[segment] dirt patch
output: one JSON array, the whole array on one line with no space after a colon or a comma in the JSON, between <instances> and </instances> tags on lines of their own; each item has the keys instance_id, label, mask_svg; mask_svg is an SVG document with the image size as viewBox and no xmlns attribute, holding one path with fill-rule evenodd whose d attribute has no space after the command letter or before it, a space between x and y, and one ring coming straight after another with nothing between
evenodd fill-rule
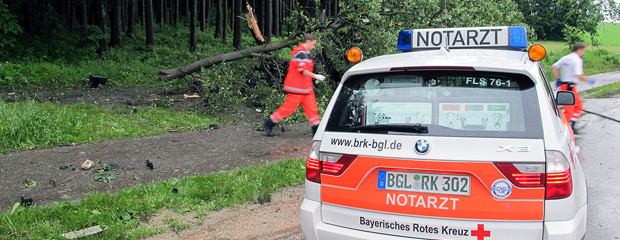
<instances>
[{"instance_id":1,"label":"dirt patch","mask_svg":"<svg viewBox=\"0 0 620 240\"><path fill-rule=\"evenodd\" d=\"M300 230L299 217L299 208L303 199L304 190L303 186L299 186L284 189L273 194L271 203L261 204L253 204L241 206L234 208L226 208L222 210L212 212L198 224L192 214L181 215L181 214L165 211L150 218L147 227L157 228L164 227L168 228L169 231L147 239L152 240L197 239L275 239L286 237L285 239L303 239L303 235L296 233ZM173 217L188 222L193 222L189 229L180 231L171 231L172 228L164 218L169 218Z\"/></svg>"},{"instance_id":2,"label":"dirt patch","mask_svg":"<svg viewBox=\"0 0 620 240\"><path fill-rule=\"evenodd\" d=\"M39 102L46 102L66 104L79 103L95 103L107 105L138 107L154 106L165 107L175 109L185 109L200 108L209 104L209 101L202 98L195 98L190 96L196 94L187 88L171 89L164 89L156 87L102 87L96 88L77 87L73 88L51 89L6 89L0 90L1 95L5 102L21 102L31 100Z\"/></svg>"},{"instance_id":3,"label":"dirt patch","mask_svg":"<svg viewBox=\"0 0 620 240\"><path fill-rule=\"evenodd\" d=\"M286 126L286 133L275 129L279 136L270 138L255 130L257 125L262 119L262 114L248 108L234 109L244 114L234 114L245 117L232 125L223 126L216 130L171 133L154 136L76 145L45 149L40 149L0 154L0 210L8 209L24 195L33 198L35 204L45 204L58 201L74 201L85 197L88 193L96 191L103 192L109 191L113 193L118 189L173 178L179 178L196 174L207 174L281 159L306 157L312 138L307 124L301 123ZM7 102L34 99L41 102L68 103L82 102L89 103L95 102L112 105L152 106L152 99L172 99L170 108L188 109L205 103L201 98L184 98L184 94L192 94L191 92L158 90L153 88L112 88L80 88L57 90L5 90L1 93ZM94 177L101 175L95 170L109 165L115 165L118 170L105 172L114 176L109 182L95 181ZM79 166L87 159L96 163L91 170L81 170ZM153 169L147 168L146 159L153 163Z\"/></svg>"}]
</instances>

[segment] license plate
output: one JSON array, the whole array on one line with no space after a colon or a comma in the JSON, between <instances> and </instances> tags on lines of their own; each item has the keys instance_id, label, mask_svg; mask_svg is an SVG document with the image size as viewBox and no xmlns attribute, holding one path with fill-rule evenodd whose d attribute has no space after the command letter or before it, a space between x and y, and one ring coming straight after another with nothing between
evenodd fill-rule
<instances>
[{"instance_id":1,"label":"license plate","mask_svg":"<svg viewBox=\"0 0 620 240\"><path fill-rule=\"evenodd\" d=\"M378 181L377 188L383 190L392 190L412 192L417 192L443 194L469 196L471 187L470 180L470 176L466 175L436 174L432 173L410 172L401 172L380 170L378 173Z\"/></svg>"}]
</instances>

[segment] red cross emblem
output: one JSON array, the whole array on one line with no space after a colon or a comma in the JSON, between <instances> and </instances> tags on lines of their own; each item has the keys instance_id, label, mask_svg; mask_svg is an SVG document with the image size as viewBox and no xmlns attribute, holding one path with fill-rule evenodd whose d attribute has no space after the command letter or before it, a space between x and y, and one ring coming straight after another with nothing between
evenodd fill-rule
<instances>
[{"instance_id":1,"label":"red cross emblem","mask_svg":"<svg viewBox=\"0 0 620 240\"><path fill-rule=\"evenodd\" d=\"M485 237L489 237L491 236L490 231L488 231L484 230L484 224L478 224L478 229L476 230L471 230L471 236L476 236L477 238L477 240L484 240Z\"/></svg>"}]
</instances>

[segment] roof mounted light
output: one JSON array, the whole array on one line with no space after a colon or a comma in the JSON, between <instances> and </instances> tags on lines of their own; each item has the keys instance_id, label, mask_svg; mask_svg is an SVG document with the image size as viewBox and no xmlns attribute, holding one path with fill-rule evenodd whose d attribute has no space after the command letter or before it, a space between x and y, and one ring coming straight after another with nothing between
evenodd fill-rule
<instances>
[{"instance_id":1,"label":"roof mounted light","mask_svg":"<svg viewBox=\"0 0 620 240\"><path fill-rule=\"evenodd\" d=\"M527 47L527 30L522 26L500 26L498 27L493 26L489 27L448 28L428 29L400 30L397 49L403 51L438 49L442 47L449 47L450 49L459 48L507 48L520 50Z\"/></svg>"},{"instance_id":2,"label":"roof mounted light","mask_svg":"<svg viewBox=\"0 0 620 240\"><path fill-rule=\"evenodd\" d=\"M347 60L353 63L357 63L361 61L363 59L363 55L362 50L356 47L352 47L347 51L347 55L346 56Z\"/></svg>"},{"instance_id":3,"label":"roof mounted light","mask_svg":"<svg viewBox=\"0 0 620 240\"><path fill-rule=\"evenodd\" d=\"M408 50L412 48L412 30L401 30L399 34L398 44L397 49L401 51Z\"/></svg>"},{"instance_id":4,"label":"roof mounted light","mask_svg":"<svg viewBox=\"0 0 620 240\"><path fill-rule=\"evenodd\" d=\"M528 54L529 58L533 61L540 61L545 58L546 54L546 50L544 46L541 44L535 44L531 46L530 46L528 50Z\"/></svg>"}]
</instances>

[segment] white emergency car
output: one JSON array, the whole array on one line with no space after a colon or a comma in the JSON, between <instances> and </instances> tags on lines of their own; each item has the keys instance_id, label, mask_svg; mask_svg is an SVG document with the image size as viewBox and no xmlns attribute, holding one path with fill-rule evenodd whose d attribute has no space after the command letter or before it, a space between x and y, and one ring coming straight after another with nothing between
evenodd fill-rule
<instances>
[{"instance_id":1,"label":"white emergency car","mask_svg":"<svg viewBox=\"0 0 620 240\"><path fill-rule=\"evenodd\" d=\"M558 105L574 105L574 95L570 92L553 92L540 61L546 52L542 44L528 47L525 27L491 27L405 30L400 32L398 46L404 53L381 56L360 62L346 72L327 108L313 141L307 162L305 197L300 209L302 230L307 239L466 239L473 240L582 239L586 231L587 207L587 192L585 176L578 158L572 133ZM361 56L358 48L350 56Z\"/></svg>"}]
</instances>

